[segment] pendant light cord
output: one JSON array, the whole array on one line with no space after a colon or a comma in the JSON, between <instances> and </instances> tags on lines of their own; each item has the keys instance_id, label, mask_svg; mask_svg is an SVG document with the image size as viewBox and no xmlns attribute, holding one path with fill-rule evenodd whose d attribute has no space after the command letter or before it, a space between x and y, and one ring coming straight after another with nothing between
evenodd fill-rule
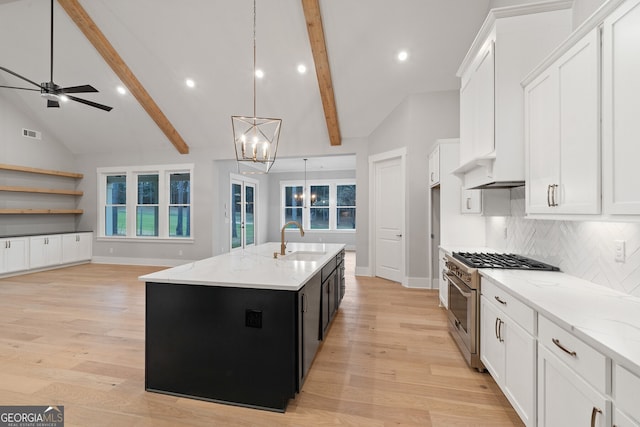
<instances>
[{"instance_id":1,"label":"pendant light cord","mask_svg":"<svg viewBox=\"0 0 640 427\"><path fill-rule=\"evenodd\" d=\"M257 118L256 109L256 0L254 0L253 3L253 109L254 125L256 116Z\"/></svg>"}]
</instances>

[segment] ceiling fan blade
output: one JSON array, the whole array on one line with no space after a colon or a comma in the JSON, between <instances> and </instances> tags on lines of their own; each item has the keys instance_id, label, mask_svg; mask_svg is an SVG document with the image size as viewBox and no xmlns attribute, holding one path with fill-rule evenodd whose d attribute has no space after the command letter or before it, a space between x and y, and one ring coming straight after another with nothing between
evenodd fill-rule
<instances>
[{"instance_id":1,"label":"ceiling fan blade","mask_svg":"<svg viewBox=\"0 0 640 427\"><path fill-rule=\"evenodd\" d=\"M47 100L47 107L50 108L59 108L60 106L59 102L54 100Z\"/></svg>"},{"instance_id":2,"label":"ceiling fan blade","mask_svg":"<svg viewBox=\"0 0 640 427\"><path fill-rule=\"evenodd\" d=\"M99 92L99 91L90 85L83 85L79 86L61 88L59 89L59 93L66 93L64 94L73 93L80 93Z\"/></svg>"},{"instance_id":3,"label":"ceiling fan blade","mask_svg":"<svg viewBox=\"0 0 640 427\"><path fill-rule=\"evenodd\" d=\"M0 85L0 88L6 88L24 90L40 92L40 89L25 88L21 87L10 86Z\"/></svg>"},{"instance_id":4,"label":"ceiling fan blade","mask_svg":"<svg viewBox=\"0 0 640 427\"><path fill-rule=\"evenodd\" d=\"M83 99L68 95L67 96L68 98L77 102L83 103L83 104L107 111L107 112L112 110L112 107L107 106Z\"/></svg>"},{"instance_id":5,"label":"ceiling fan blade","mask_svg":"<svg viewBox=\"0 0 640 427\"><path fill-rule=\"evenodd\" d=\"M0 66L0 70L4 71L27 82L28 82L39 88L41 87L41 85L33 81L14 72L6 68Z\"/></svg>"}]
</instances>

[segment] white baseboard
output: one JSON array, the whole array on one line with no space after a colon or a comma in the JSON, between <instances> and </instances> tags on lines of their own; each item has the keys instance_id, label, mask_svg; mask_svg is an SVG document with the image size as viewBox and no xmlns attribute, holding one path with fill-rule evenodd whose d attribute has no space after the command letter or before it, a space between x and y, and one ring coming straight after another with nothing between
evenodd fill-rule
<instances>
[{"instance_id":1,"label":"white baseboard","mask_svg":"<svg viewBox=\"0 0 640 427\"><path fill-rule=\"evenodd\" d=\"M431 279L424 277L405 277L402 283L404 287L415 289L432 289L431 284Z\"/></svg>"},{"instance_id":2,"label":"white baseboard","mask_svg":"<svg viewBox=\"0 0 640 427\"><path fill-rule=\"evenodd\" d=\"M120 257L93 256L92 262L98 264L109 264L132 265L149 266L172 267L193 262L193 260L177 259L162 259L142 258Z\"/></svg>"},{"instance_id":3,"label":"white baseboard","mask_svg":"<svg viewBox=\"0 0 640 427\"><path fill-rule=\"evenodd\" d=\"M364 276L371 277L372 275L370 270L369 267L360 267L356 266L355 269L355 275L358 276Z\"/></svg>"}]
</instances>

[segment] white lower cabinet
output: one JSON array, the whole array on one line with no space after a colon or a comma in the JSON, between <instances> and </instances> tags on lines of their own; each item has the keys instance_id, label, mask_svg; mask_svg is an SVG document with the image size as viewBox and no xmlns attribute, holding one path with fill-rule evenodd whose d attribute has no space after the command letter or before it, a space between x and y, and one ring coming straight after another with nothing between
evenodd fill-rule
<instances>
[{"instance_id":1,"label":"white lower cabinet","mask_svg":"<svg viewBox=\"0 0 640 427\"><path fill-rule=\"evenodd\" d=\"M622 427L631 426L636 427L640 426L640 405L638 405L638 397L640 390L640 378L621 366L616 364L613 370L613 397L615 410L613 416L613 425L616 427Z\"/></svg>"},{"instance_id":2,"label":"white lower cabinet","mask_svg":"<svg viewBox=\"0 0 640 427\"><path fill-rule=\"evenodd\" d=\"M446 268L445 261L446 263L445 253L443 250L439 250L439 270L438 274L439 280L439 296L441 305L445 308L448 308L448 283L445 277Z\"/></svg>"},{"instance_id":3,"label":"white lower cabinet","mask_svg":"<svg viewBox=\"0 0 640 427\"><path fill-rule=\"evenodd\" d=\"M560 426L580 426L607 427L610 416L610 401L602 394L596 390L565 363L554 354L543 344L538 344L538 425L551 427Z\"/></svg>"},{"instance_id":4,"label":"white lower cabinet","mask_svg":"<svg viewBox=\"0 0 640 427\"><path fill-rule=\"evenodd\" d=\"M536 426L535 396L536 382L536 340L532 333L534 311L505 292L500 290L490 282L482 280L481 312L481 359L487 369L521 418L526 426ZM514 317L525 319L521 325L508 315L512 310Z\"/></svg>"},{"instance_id":5,"label":"white lower cabinet","mask_svg":"<svg viewBox=\"0 0 640 427\"><path fill-rule=\"evenodd\" d=\"M62 235L62 263L70 263L84 261L91 259L92 251L92 233L75 233Z\"/></svg>"},{"instance_id":6,"label":"white lower cabinet","mask_svg":"<svg viewBox=\"0 0 640 427\"><path fill-rule=\"evenodd\" d=\"M62 235L47 235L45 236L36 236L30 237L29 248L30 246L30 262L29 267L32 269L41 268L60 264L62 260Z\"/></svg>"},{"instance_id":7,"label":"white lower cabinet","mask_svg":"<svg viewBox=\"0 0 640 427\"><path fill-rule=\"evenodd\" d=\"M0 274L9 273L29 269L29 242L27 237L19 237L17 238L10 238L0 239Z\"/></svg>"}]
</instances>

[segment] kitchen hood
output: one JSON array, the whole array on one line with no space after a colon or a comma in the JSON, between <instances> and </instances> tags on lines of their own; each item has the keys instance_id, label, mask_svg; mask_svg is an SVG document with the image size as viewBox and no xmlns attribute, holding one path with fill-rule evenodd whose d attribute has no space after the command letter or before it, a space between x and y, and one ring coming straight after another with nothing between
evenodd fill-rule
<instances>
[{"instance_id":1,"label":"kitchen hood","mask_svg":"<svg viewBox=\"0 0 640 427\"><path fill-rule=\"evenodd\" d=\"M524 162L522 148L513 143L503 151L501 157L497 158L494 150L491 154L478 158L474 159L464 164L453 171L453 174L460 178L464 189L503 189L524 186Z\"/></svg>"}]
</instances>

